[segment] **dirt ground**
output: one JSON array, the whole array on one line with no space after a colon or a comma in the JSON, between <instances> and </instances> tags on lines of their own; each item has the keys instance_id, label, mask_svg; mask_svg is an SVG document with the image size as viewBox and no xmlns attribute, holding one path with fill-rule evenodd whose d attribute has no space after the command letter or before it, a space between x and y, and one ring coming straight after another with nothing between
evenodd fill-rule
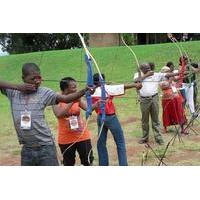
<instances>
[{"instance_id":1,"label":"dirt ground","mask_svg":"<svg viewBox=\"0 0 200 200\"><path fill-rule=\"evenodd\" d=\"M200 165L200 135L197 133L200 133L200 129L199 125L192 125L195 132L188 128L189 135L181 135L181 140L180 142L177 136L173 143L174 144L170 143L163 161L167 166L183 166ZM142 144L138 144L138 138L131 135L125 135L127 151L128 162L130 166L139 166L143 165L148 166L158 166L159 160L155 155L162 157L168 143L174 135L175 131L174 130L166 134L162 134L165 141L165 145L159 146L154 141L153 135L151 134L150 142L149 142L151 149L146 146ZM0 166L20 166L20 153L15 153L13 156L13 153L9 151L5 152L2 152L0 158ZM118 160L117 156L116 147L111 134L109 134L108 139L107 145L109 153L109 161L111 166L115 166L118 165ZM93 137L92 139L94 155L95 159L93 165L96 166L98 165L98 159L96 147L97 137ZM139 118L134 118L133 117L121 122L122 126L140 120ZM80 165L79 160L77 155L77 165ZM59 154L59 158L61 161L61 155L58 149ZM18 152L20 152L20 148Z\"/></svg>"}]
</instances>

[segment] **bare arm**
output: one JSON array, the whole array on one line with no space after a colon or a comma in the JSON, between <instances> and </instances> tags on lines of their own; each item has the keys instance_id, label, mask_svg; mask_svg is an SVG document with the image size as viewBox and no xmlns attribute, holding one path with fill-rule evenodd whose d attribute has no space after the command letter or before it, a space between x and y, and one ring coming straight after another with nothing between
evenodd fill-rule
<instances>
[{"instance_id":1,"label":"bare arm","mask_svg":"<svg viewBox=\"0 0 200 200\"><path fill-rule=\"evenodd\" d=\"M65 107L60 107L62 106L56 105L52 106L53 110L54 113L57 118L66 117L70 116L69 115L68 112L71 107L73 104L74 103L69 103L68 105L67 103Z\"/></svg>"},{"instance_id":2,"label":"bare arm","mask_svg":"<svg viewBox=\"0 0 200 200\"><path fill-rule=\"evenodd\" d=\"M86 102L81 99L79 104L80 108L81 108L86 111L87 110L87 106ZM92 111L98 107L100 103L100 101L98 101L93 104L92 105Z\"/></svg>"},{"instance_id":3,"label":"bare arm","mask_svg":"<svg viewBox=\"0 0 200 200\"><path fill-rule=\"evenodd\" d=\"M154 73L153 71L148 71L147 73L142 75L142 76L135 79L136 84L137 82L141 82L146 78L155 74Z\"/></svg>"},{"instance_id":4,"label":"bare arm","mask_svg":"<svg viewBox=\"0 0 200 200\"><path fill-rule=\"evenodd\" d=\"M142 84L140 83L131 83L129 84L125 84L124 87L125 91L127 89L136 88L137 89L141 89L142 88Z\"/></svg>"},{"instance_id":5,"label":"bare arm","mask_svg":"<svg viewBox=\"0 0 200 200\"><path fill-rule=\"evenodd\" d=\"M64 95L58 94L57 97L57 102L61 102L68 103L73 102L73 101L78 99L83 96L88 89L86 88L84 89L83 89L75 93L70 94L66 95Z\"/></svg>"},{"instance_id":6,"label":"bare arm","mask_svg":"<svg viewBox=\"0 0 200 200\"><path fill-rule=\"evenodd\" d=\"M66 95L64 95L58 94L57 97L57 102L60 102L69 103L79 99L80 98L84 95L86 91L88 91L92 94L93 94L96 88L97 87L86 87L86 88L79 91L78 92Z\"/></svg>"},{"instance_id":7,"label":"bare arm","mask_svg":"<svg viewBox=\"0 0 200 200\"><path fill-rule=\"evenodd\" d=\"M197 68L191 67L193 73L199 73L200 72L200 68Z\"/></svg>"},{"instance_id":8,"label":"bare arm","mask_svg":"<svg viewBox=\"0 0 200 200\"><path fill-rule=\"evenodd\" d=\"M6 82L0 81L0 89L9 89L18 90L24 92L34 91L36 90L34 85L30 84L25 84L27 83L23 84L14 84Z\"/></svg>"}]
</instances>

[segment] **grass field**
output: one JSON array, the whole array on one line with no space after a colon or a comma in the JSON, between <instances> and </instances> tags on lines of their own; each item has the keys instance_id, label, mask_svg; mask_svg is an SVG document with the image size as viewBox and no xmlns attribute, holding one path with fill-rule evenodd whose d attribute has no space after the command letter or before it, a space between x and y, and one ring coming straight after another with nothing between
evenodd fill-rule
<instances>
[{"instance_id":1,"label":"grass field","mask_svg":"<svg viewBox=\"0 0 200 200\"><path fill-rule=\"evenodd\" d=\"M80 49L75 49L71 50L53 51L40 52L0 57L0 79L17 83L21 82L21 68L23 63L28 62L34 62L40 65L43 79L50 80L59 80L63 77L67 76L71 76L78 80L86 80L86 66L84 60L84 52ZM129 90L124 97L115 99L115 103L117 110L118 117L122 124L126 140L127 150L129 165L141 165L142 153L147 151L144 145L140 145L136 142L141 135L141 129L139 104L136 101L136 94L135 90ZM96 59L102 73L106 75L107 81L117 82L121 83L126 82L131 82L133 75L137 68L134 58L126 47L111 47L109 48L92 48L91 52ZM8 99L0 94L0 119L1 123L0 136L0 165L20 165L20 147L17 141L15 130L14 131ZM200 165L200 137L192 132L190 135L183 138L184 144L180 143L176 140L174 145L169 147L165 161L169 165ZM140 62L151 61L155 62L157 71L166 64L167 61L173 61L177 67L178 63L179 53L174 44L168 43L164 44L134 46L133 48ZM200 42L186 42L181 44L189 55L195 62L199 62L200 54ZM97 132L95 119L97 114L93 113L89 126L92 131L92 139L95 158L94 165L98 165L98 159L96 149ZM108 147L111 165L118 165L115 145L111 136L108 139ZM56 137L56 120L50 107L46 109L46 118ZM44 81L43 86L49 87L59 92L59 87L58 82ZM148 154L146 165L156 165L157 161L151 150ZM162 154L165 147L160 147L153 143L152 138L152 146L158 154ZM174 133L174 129L172 126L172 132L163 136L167 144ZM200 129L198 121L193 124L198 133ZM80 88L84 87L85 83L79 83ZM162 112L160 109L160 116Z\"/></svg>"}]
</instances>

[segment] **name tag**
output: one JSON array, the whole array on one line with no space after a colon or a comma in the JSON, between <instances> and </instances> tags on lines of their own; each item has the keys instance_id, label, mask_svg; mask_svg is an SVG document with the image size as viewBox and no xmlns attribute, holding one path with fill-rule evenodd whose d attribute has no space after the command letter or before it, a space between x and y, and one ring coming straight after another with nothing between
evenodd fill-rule
<instances>
[{"instance_id":1,"label":"name tag","mask_svg":"<svg viewBox=\"0 0 200 200\"><path fill-rule=\"evenodd\" d=\"M21 112L21 119L20 128L24 130L30 130L31 128L31 112L25 111L26 112Z\"/></svg>"},{"instance_id":2,"label":"name tag","mask_svg":"<svg viewBox=\"0 0 200 200\"><path fill-rule=\"evenodd\" d=\"M79 127L78 121L78 117L76 116L70 116L69 119L70 129L73 130L77 130Z\"/></svg>"}]
</instances>

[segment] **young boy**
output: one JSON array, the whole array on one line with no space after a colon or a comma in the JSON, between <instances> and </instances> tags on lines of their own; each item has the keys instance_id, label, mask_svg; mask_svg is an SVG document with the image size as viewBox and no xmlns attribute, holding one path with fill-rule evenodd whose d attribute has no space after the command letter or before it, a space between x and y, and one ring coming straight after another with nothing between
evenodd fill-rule
<instances>
[{"instance_id":1,"label":"young boy","mask_svg":"<svg viewBox=\"0 0 200 200\"><path fill-rule=\"evenodd\" d=\"M99 134L100 134L97 144L98 155L99 159L99 165L102 166L107 166L109 165L109 161L107 149L106 145L107 137L108 130L110 130L114 138L115 144L116 142L118 157L119 165L122 166L126 166L128 165L126 152L125 141L122 128L115 113L115 107L113 101L114 96L124 95L126 89L134 88L138 89L142 88L140 83L131 83L133 84L119 85L105 85L106 95L105 111L106 115L105 121L101 133L99 133L102 124L101 121L101 111L99 106L95 110L97 114L98 135ZM98 87L95 92L92 96L93 103L98 102L101 96L101 89L102 88ZM94 74L93 78L95 86L100 86L100 81L99 74ZM105 80L105 76L102 74L103 79Z\"/></svg>"},{"instance_id":2,"label":"young boy","mask_svg":"<svg viewBox=\"0 0 200 200\"><path fill-rule=\"evenodd\" d=\"M77 99L84 95L87 88L73 94L67 95L61 95L56 93L50 89L44 87L40 87L41 81L40 68L34 63L25 63L22 68L22 78L24 83L33 84L35 87L35 91L30 91L22 92L11 89L3 89L2 93L6 95L10 101L11 105L13 119L19 142L22 146L21 157L21 165L28 166L49 166L58 165L58 163L54 141L52 134L45 120L44 109L48 106L57 104L59 102L64 102L68 103Z\"/></svg>"},{"instance_id":3,"label":"young boy","mask_svg":"<svg viewBox=\"0 0 200 200\"><path fill-rule=\"evenodd\" d=\"M90 131L84 127L87 125L83 121L81 114L81 109L86 110L87 106L84 101L80 97L80 99L67 104L65 103L59 103L58 105L54 105L53 108L54 113L58 119L58 141L60 149L63 155L63 164L66 166L71 166L75 165L76 150L78 151L81 162L82 165L87 166L92 165L93 159L93 155L91 141L90 137L91 137ZM77 92L77 85L76 80L70 77L64 77L60 82L60 88L63 95L73 94ZM93 110L97 104L93 104L92 106Z\"/></svg>"}]
</instances>

